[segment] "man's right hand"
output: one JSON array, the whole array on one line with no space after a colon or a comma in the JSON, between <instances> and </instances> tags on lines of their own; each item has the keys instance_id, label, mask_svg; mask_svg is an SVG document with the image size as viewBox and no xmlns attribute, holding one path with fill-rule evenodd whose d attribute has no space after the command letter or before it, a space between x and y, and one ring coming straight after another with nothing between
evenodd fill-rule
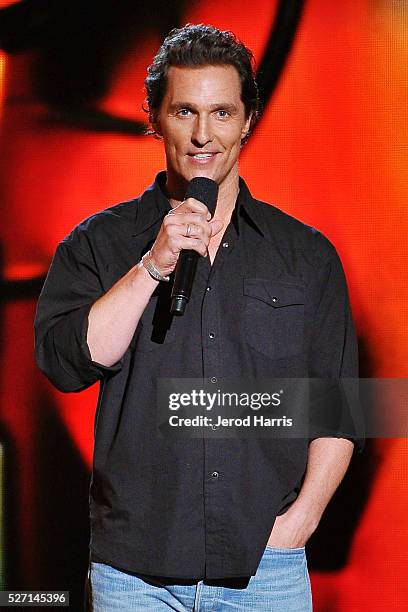
<instances>
[{"instance_id":1,"label":"man's right hand","mask_svg":"<svg viewBox=\"0 0 408 612\"><path fill-rule=\"evenodd\" d=\"M87 341L92 360L109 367L118 361L127 349L142 314L158 282L151 277L140 261L122 277L103 295L91 307L88 318ZM210 214L206 206L193 198L189 198L174 209L164 219L154 244L150 252L150 257L153 264L164 276L174 271L181 249L193 249L205 257L211 237L218 233L224 225L218 220L210 220ZM186 232L189 225L190 231Z\"/></svg>"},{"instance_id":2,"label":"man's right hand","mask_svg":"<svg viewBox=\"0 0 408 612\"><path fill-rule=\"evenodd\" d=\"M181 251L186 249L195 250L202 256L206 256L209 244L212 237L221 231L223 224L217 219L212 219L207 207L201 202L193 198L188 198L169 212L164 219L154 244L150 251L150 258L154 266L165 276L169 275L175 268Z\"/></svg>"}]
</instances>

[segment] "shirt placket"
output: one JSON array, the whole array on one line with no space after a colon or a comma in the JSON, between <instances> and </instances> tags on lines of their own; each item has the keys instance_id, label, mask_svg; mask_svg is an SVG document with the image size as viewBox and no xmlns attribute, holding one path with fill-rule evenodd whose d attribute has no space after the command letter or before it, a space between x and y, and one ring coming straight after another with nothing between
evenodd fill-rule
<instances>
[{"instance_id":1,"label":"shirt placket","mask_svg":"<svg viewBox=\"0 0 408 612\"><path fill-rule=\"evenodd\" d=\"M228 526L225 521L225 495L224 491L228 484L225 480L227 476L224 469L223 440L214 439L204 436L203 440L204 460L204 505L205 527L206 557L206 573L208 577L221 571L227 560L227 555L230 544L230 537ZM201 320L202 336L203 376L210 383L210 387L216 392L221 370L222 346L219 306L219 292L223 290L223 270L228 261L228 257L234 245L235 235L235 229L230 225L227 229L218 250L212 266L206 260L207 282L202 307L202 315ZM218 418L215 410L212 415L213 422Z\"/></svg>"}]
</instances>

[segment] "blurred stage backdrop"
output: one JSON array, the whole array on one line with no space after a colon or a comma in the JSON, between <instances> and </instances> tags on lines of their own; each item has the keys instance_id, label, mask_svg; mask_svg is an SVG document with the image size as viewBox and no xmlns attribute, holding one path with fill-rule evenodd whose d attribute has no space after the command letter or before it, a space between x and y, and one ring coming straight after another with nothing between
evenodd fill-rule
<instances>
[{"instance_id":1,"label":"blurred stage backdrop","mask_svg":"<svg viewBox=\"0 0 408 612\"><path fill-rule=\"evenodd\" d=\"M255 196L272 203L325 233L337 246L347 274L360 345L361 376L387 378L408 376L407 237L408 228L407 201L408 6L403 0L256 0L249 2L209 0L104 1L32 0L13 2L0 0L1 266L2 303L1 308L0 424L1 450L0 575L3 589L70 589L72 610L80 610L88 555L88 488L91 464L96 386L78 395L64 395L53 389L34 364L32 327L36 300L57 243L83 218L111 204L141 193L165 163L161 143L143 134L146 118L142 108L145 70L162 39L171 28L190 22L201 22L232 30L255 51L265 108L263 117L242 155L241 171ZM308 546L316 612L385 611L408 609L408 540L407 439L368 440L364 455L354 457L351 468Z\"/></svg>"}]
</instances>

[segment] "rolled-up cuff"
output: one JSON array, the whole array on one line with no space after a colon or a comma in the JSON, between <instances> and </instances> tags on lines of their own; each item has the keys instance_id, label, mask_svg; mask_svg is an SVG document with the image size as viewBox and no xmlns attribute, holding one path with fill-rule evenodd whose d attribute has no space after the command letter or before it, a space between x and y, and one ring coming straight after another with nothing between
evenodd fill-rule
<instances>
[{"instance_id":1,"label":"rolled-up cuff","mask_svg":"<svg viewBox=\"0 0 408 612\"><path fill-rule=\"evenodd\" d=\"M110 367L101 364L92 360L87 342L88 318L92 303L89 303L67 314L49 330L37 352L37 360L41 368L48 378L62 392L75 392L83 390L102 378L112 376L122 369L124 356Z\"/></svg>"}]
</instances>

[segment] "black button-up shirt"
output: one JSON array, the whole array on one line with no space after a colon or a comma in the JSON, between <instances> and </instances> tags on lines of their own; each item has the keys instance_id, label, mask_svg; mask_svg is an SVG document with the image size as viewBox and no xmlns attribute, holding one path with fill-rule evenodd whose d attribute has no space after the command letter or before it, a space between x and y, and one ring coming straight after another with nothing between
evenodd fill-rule
<instances>
[{"instance_id":1,"label":"black button-up shirt","mask_svg":"<svg viewBox=\"0 0 408 612\"><path fill-rule=\"evenodd\" d=\"M206 378L215 382L224 378L357 377L356 340L342 265L333 246L321 233L268 204L255 200L242 179L234 213L224 235L212 266L208 257L199 260L192 297L183 317L169 317L169 284L159 283L144 312L128 349L118 362L109 368L92 361L86 340L89 309L95 301L136 264L153 242L170 205L161 186L166 174L162 172L140 198L113 206L84 220L59 244L38 303L35 326L37 364L57 388L66 392L79 391L100 380L100 391L95 424L94 460L90 491L91 551L106 562L121 569L148 575L197 579L214 579L255 574L277 514L282 514L297 497L306 470L308 439L163 439L156 430L156 384L158 378Z\"/></svg>"}]
</instances>

